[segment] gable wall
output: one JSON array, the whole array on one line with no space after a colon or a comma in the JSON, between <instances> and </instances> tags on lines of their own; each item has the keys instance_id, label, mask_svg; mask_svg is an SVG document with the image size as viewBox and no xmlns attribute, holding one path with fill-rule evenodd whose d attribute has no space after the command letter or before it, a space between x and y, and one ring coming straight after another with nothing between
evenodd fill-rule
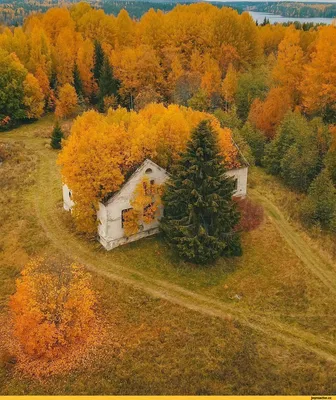
<instances>
[{"instance_id":1,"label":"gable wall","mask_svg":"<svg viewBox=\"0 0 336 400\"><path fill-rule=\"evenodd\" d=\"M237 181L237 189L234 194L235 197L245 197L247 193L247 185L248 167L242 167L244 168L234 169L230 170L226 172L226 175L235 178Z\"/></svg>"},{"instance_id":2,"label":"gable wall","mask_svg":"<svg viewBox=\"0 0 336 400\"><path fill-rule=\"evenodd\" d=\"M62 188L63 194L63 207L66 211L70 211L74 205L74 203L71 198L71 192L67 185L65 184L64 183Z\"/></svg>"},{"instance_id":3,"label":"gable wall","mask_svg":"<svg viewBox=\"0 0 336 400\"><path fill-rule=\"evenodd\" d=\"M143 176L147 176L150 180L154 180L156 184L163 184L166 180L168 176L164 169L159 167L154 164L145 162L143 166L137 171L111 201L104 205L101 204L98 214L98 219L100 220L100 224L98 230L101 242L105 247L109 249L121 244L146 236L156 232L159 225L159 220L153 222L153 223L144 225L143 230L137 234L134 238L126 238L124 235L124 230L122 227L122 211L131 207L130 202L136 187L142 180ZM152 173L148 174L145 173L148 167L152 169ZM162 208L159 213L162 215Z\"/></svg>"}]
</instances>

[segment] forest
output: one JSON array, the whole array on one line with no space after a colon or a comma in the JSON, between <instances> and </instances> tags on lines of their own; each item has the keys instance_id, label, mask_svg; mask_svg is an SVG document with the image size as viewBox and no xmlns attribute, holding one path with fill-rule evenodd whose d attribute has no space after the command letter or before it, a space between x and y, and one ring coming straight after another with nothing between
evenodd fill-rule
<instances>
[{"instance_id":1,"label":"forest","mask_svg":"<svg viewBox=\"0 0 336 400\"><path fill-rule=\"evenodd\" d=\"M178 5L169 11L151 8L140 17L123 9L112 15L85 2L59 7L48 7L26 16L20 26L1 26L0 31L0 378L0 394L256 394L335 393L335 341L336 177L336 26L257 25L248 13L204 3ZM145 175L129 196L131 207L120 211L117 220L127 238L155 220L161 204L165 207L160 223L160 234L107 251L96 241L99 205L114 195L148 157L171 178L164 185ZM235 182L225 174L248 164L248 198L233 198ZM67 194L74 204L70 214L64 211L61 183L68 185Z\"/></svg>"},{"instance_id":2,"label":"forest","mask_svg":"<svg viewBox=\"0 0 336 400\"><path fill-rule=\"evenodd\" d=\"M329 3L313 3L279 2L273 3L265 2L227 1L223 3L216 1L209 2L221 9L224 6L234 9L241 13L248 10L281 15L285 17L304 18L336 18L336 5ZM87 2L93 7L97 9L101 9L108 14L116 15L124 8L132 18L140 19L142 15L151 9L160 10L166 12L172 10L177 4L188 4L194 2L186 0L184 1L148 0L88 0ZM78 0L69 0L65 2L60 0L45 1L41 0L37 1L15 0L12 1L0 0L0 23L17 26L22 24L24 19L32 13L41 12L45 12L50 8L60 6L70 6L78 2Z\"/></svg>"},{"instance_id":3,"label":"forest","mask_svg":"<svg viewBox=\"0 0 336 400\"><path fill-rule=\"evenodd\" d=\"M93 8L88 3L80 3L67 8L53 8L44 13L29 16L22 27L3 28L0 37L0 125L4 130L24 121L35 120L47 112L54 112L58 118L70 118L90 108L103 112L120 106L128 110L139 111L151 103L175 104L201 112L214 113L224 128L231 129L233 137L246 155L250 163L263 166L268 172L280 177L291 189L308 194L301 211L303 222L335 230L336 93L336 26L325 26L305 31L292 26L257 26L248 13L239 14L230 8L218 8L209 4L180 5L167 13L150 9L139 21L132 19L124 9L115 17ZM166 126L178 125L173 116ZM169 128L178 136L178 128ZM91 118L91 124L97 123Z\"/></svg>"},{"instance_id":4,"label":"forest","mask_svg":"<svg viewBox=\"0 0 336 400\"><path fill-rule=\"evenodd\" d=\"M2 0L0 3L0 23L17 26L22 24L25 18L32 13L41 12L46 12L49 8L67 5L69 6L78 2L78 0L70 0L66 2L60 0L46 1L32 1L14 0L9 2L6 0ZM177 2L177 1L142 1L126 0L88 0L88 3L93 7L97 9L101 9L108 14L116 15L123 9L127 10L127 11L131 17L139 19L145 12L152 8L156 10L168 11L174 8ZM189 3L185 1L181 3Z\"/></svg>"}]
</instances>

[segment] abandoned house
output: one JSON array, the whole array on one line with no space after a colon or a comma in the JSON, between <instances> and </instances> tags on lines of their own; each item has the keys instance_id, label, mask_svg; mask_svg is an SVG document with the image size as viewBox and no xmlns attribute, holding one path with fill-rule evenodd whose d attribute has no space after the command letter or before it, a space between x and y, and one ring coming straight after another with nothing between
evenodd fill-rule
<instances>
[{"instance_id":1,"label":"abandoned house","mask_svg":"<svg viewBox=\"0 0 336 400\"><path fill-rule=\"evenodd\" d=\"M159 231L159 221L163 212L163 208L161 205L156 220L148 224L142 224L138 233L127 237L124 231L124 215L131 207L131 200L135 189L145 176L152 182L159 185L163 184L168 179L169 175L166 170L162 168L147 158L142 164L130 177L118 191L104 203L100 202L97 217L99 222L98 229L98 234L99 240L106 250L110 250L118 246L155 234ZM246 196L247 188L247 183L248 165L243 162L242 167L233 169L227 171L227 175L235 179L236 186L234 196L238 197L242 197ZM65 210L71 210L74 204L71 198L71 191L64 183L63 188L63 205Z\"/></svg>"}]
</instances>

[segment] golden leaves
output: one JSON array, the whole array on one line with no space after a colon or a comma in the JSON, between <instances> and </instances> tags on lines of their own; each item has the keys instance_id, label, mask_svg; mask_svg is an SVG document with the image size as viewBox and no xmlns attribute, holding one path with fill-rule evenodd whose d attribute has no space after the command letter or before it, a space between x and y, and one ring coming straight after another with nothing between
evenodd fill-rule
<instances>
[{"instance_id":1,"label":"golden leaves","mask_svg":"<svg viewBox=\"0 0 336 400\"><path fill-rule=\"evenodd\" d=\"M17 341L14 351L19 363L18 367L25 372L34 375L39 376L54 372L62 372L62 366L67 371L71 362L66 355L70 352L76 358L76 348L81 354L89 344L91 346L95 339L91 336L97 333L97 320L95 308L97 300L93 291L90 276L82 267L76 264L71 264L70 266L49 264L41 259L34 259L26 265L16 283L16 291L10 300L10 308L13 319L14 336Z\"/></svg>"},{"instance_id":2,"label":"golden leaves","mask_svg":"<svg viewBox=\"0 0 336 400\"><path fill-rule=\"evenodd\" d=\"M58 97L56 104L55 115L60 118L65 118L73 116L77 110L78 100L75 88L68 83L67 82L64 86L60 87Z\"/></svg>"},{"instance_id":3,"label":"golden leaves","mask_svg":"<svg viewBox=\"0 0 336 400\"><path fill-rule=\"evenodd\" d=\"M24 90L24 104L26 108L26 114L28 118L39 118L43 114L44 108L44 95L38 81L32 74L28 73L23 84Z\"/></svg>"},{"instance_id":4,"label":"golden leaves","mask_svg":"<svg viewBox=\"0 0 336 400\"><path fill-rule=\"evenodd\" d=\"M156 220L159 215L161 200L162 189L160 185L158 185L151 181L145 176L137 185L133 194L132 200L130 202L132 208L124 213L124 221L123 225L125 234L128 237L138 232L140 228L143 224L150 224Z\"/></svg>"},{"instance_id":5,"label":"golden leaves","mask_svg":"<svg viewBox=\"0 0 336 400\"><path fill-rule=\"evenodd\" d=\"M328 27L324 27L319 30L314 52L311 58L311 62L306 65L304 73L304 78L302 82L301 88L303 96L303 104L305 108L310 114L319 111L323 112L329 107L336 109L336 26L328 26Z\"/></svg>"}]
</instances>

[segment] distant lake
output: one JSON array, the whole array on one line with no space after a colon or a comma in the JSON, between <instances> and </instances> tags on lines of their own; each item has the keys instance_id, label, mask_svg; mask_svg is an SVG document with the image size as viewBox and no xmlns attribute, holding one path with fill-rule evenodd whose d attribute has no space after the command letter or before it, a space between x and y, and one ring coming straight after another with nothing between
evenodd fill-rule
<instances>
[{"instance_id":1,"label":"distant lake","mask_svg":"<svg viewBox=\"0 0 336 400\"><path fill-rule=\"evenodd\" d=\"M284 17L280 15L273 14L260 12L248 11L252 17L255 21L258 21L258 23L262 23L264 21L265 17L269 20L271 24L278 23L294 22L297 21L302 23L306 22L319 23L323 23L329 25L331 24L334 19L330 18L302 18Z\"/></svg>"}]
</instances>

